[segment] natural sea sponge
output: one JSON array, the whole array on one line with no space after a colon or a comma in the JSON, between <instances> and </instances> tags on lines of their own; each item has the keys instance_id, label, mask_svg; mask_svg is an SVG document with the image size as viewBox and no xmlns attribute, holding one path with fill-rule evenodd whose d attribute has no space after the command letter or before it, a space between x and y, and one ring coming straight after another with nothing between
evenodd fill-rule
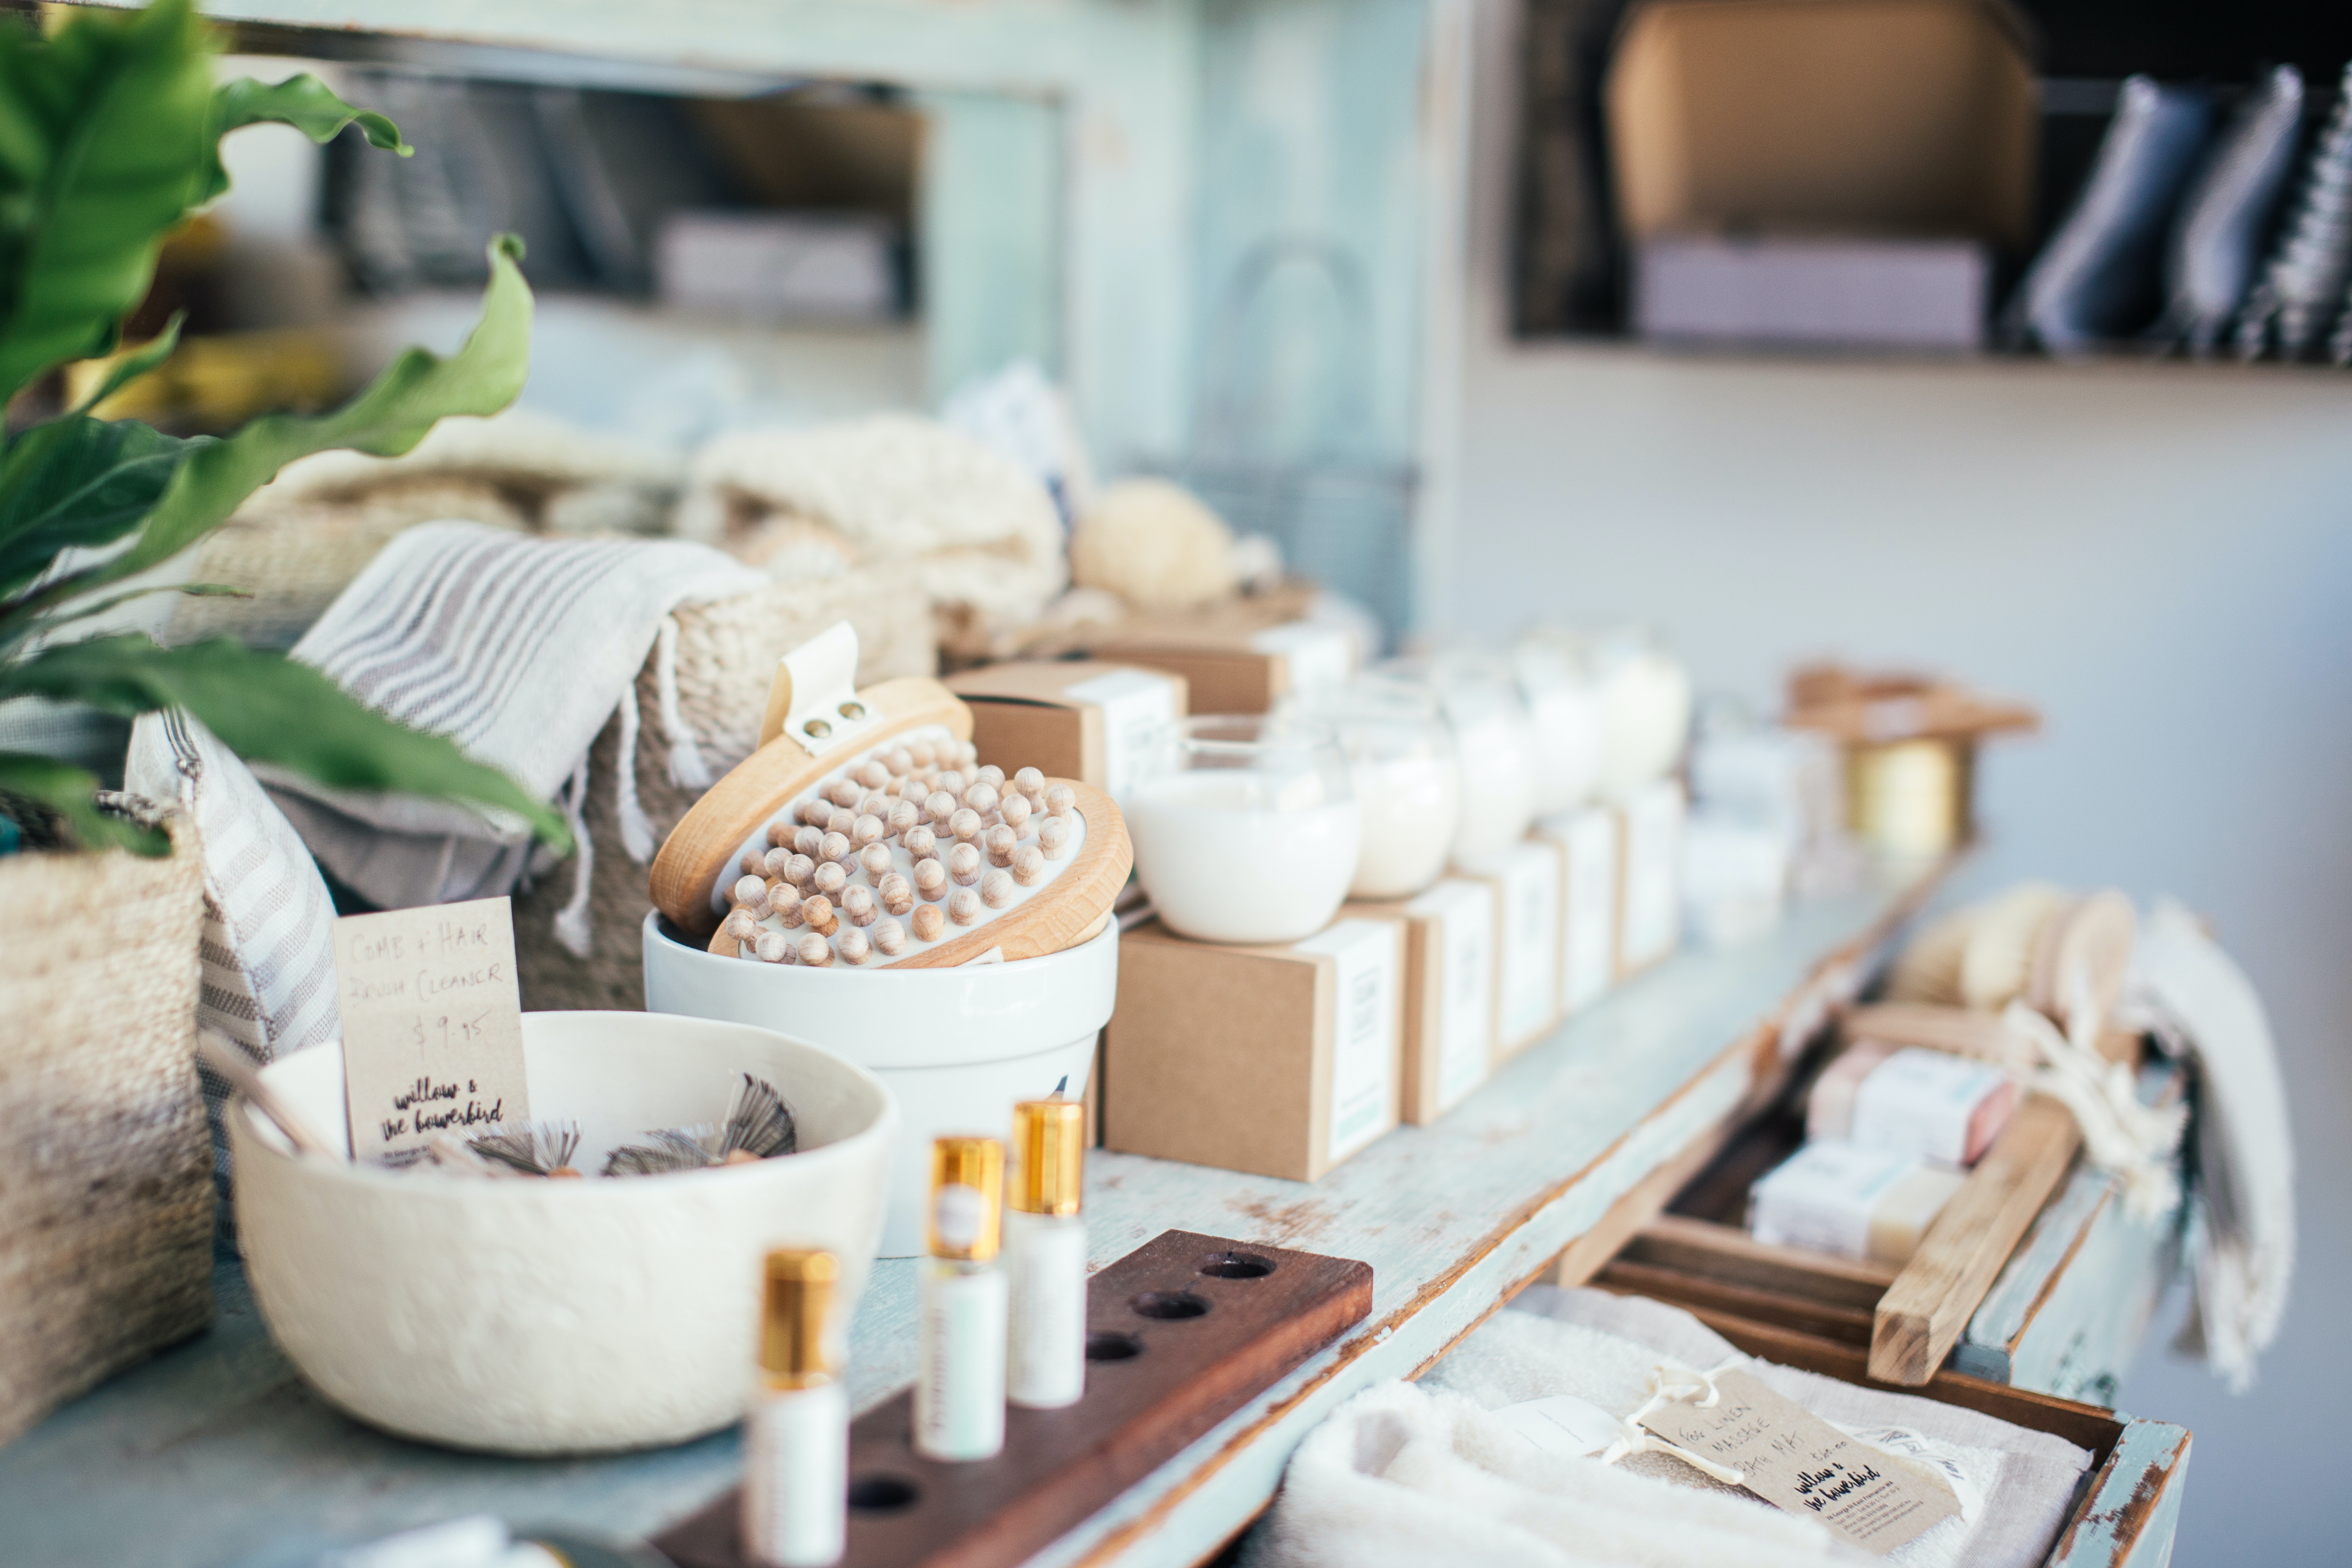
<instances>
[{"instance_id":1,"label":"natural sea sponge","mask_svg":"<svg viewBox=\"0 0 2352 1568\"><path fill-rule=\"evenodd\" d=\"M1186 609L1225 598L1237 589L1233 533L1224 522L1186 489L1162 479L1132 479L1106 487L1075 531L1069 546L1072 578L1079 585L1110 591L1139 609L1153 611Z\"/></svg>"}]
</instances>

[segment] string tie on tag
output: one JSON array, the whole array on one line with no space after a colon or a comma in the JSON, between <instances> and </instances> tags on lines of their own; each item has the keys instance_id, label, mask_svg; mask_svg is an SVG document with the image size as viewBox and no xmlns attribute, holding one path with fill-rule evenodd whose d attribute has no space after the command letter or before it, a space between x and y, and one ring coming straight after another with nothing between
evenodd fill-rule
<instances>
[{"instance_id":1,"label":"string tie on tag","mask_svg":"<svg viewBox=\"0 0 2352 1568\"><path fill-rule=\"evenodd\" d=\"M2127 1213L2145 1222L2170 1212L2179 1202L2180 1189L2170 1162L2186 1129L2186 1105L2150 1106L2140 1101L2131 1067L2108 1060L2096 1050L2100 1018L2084 988L2070 1015L2071 1038L2037 1010L2021 1002L2011 1002L2001 1016L2006 1027L2032 1046L2043 1064L2026 1076L2027 1087L2064 1105L2079 1125L2089 1163L2121 1178Z\"/></svg>"},{"instance_id":2,"label":"string tie on tag","mask_svg":"<svg viewBox=\"0 0 2352 1568\"><path fill-rule=\"evenodd\" d=\"M1608 1466L1643 1452L1669 1454L1727 1485L1741 1485L1745 1472L1721 1466L1653 1432L1643 1425L1644 1418L1666 1404L1688 1401L1702 1408L1713 1408L1722 1398L1715 1378L1738 1365L1736 1357L1709 1371L1702 1372L1675 1362L1663 1361L1654 1365L1649 1376L1650 1395L1639 1407L1618 1421L1619 1435L1599 1457L1601 1463Z\"/></svg>"}]
</instances>

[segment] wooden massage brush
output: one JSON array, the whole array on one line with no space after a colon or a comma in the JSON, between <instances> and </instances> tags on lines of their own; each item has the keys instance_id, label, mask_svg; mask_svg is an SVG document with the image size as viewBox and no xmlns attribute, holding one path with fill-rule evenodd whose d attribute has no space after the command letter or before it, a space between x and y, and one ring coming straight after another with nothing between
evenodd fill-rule
<instances>
[{"instance_id":1,"label":"wooden massage brush","mask_svg":"<svg viewBox=\"0 0 2352 1568\"><path fill-rule=\"evenodd\" d=\"M1099 932L1131 868L1132 851L1121 815L1105 794L1078 782L976 765L969 709L939 681L910 677L850 691L846 675L856 668L855 634L843 623L788 657L779 673L761 747L703 795L667 837L651 869L653 901L682 931L708 939L711 952L781 963L909 968L954 966L997 952L1007 962L1059 952Z\"/></svg>"},{"instance_id":2,"label":"wooden massage brush","mask_svg":"<svg viewBox=\"0 0 2352 1568\"><path fill-rule=\"evenodd\" d=\"M2126 980L2137 935L2137 915L2127 895L2110 889L2078 897L2047 884L2027 883L1947 916L1916 939L1893 964L1885 1000L1847 1008L1840 1026L1843 1036L1900 1046L1917 1046L1990 1059L2020 1071L2032 1069L2040 1059L2032 1046L2001 1023L2001 1008L2021 1000L2064 1028L2074 1028L2074 1008L2088 1005L2102 1022L2112 1017ZM2103 1028L2098 1047L2112 1060L2137 1060L2137 1037Z\"/></svg>"}]
</instances>

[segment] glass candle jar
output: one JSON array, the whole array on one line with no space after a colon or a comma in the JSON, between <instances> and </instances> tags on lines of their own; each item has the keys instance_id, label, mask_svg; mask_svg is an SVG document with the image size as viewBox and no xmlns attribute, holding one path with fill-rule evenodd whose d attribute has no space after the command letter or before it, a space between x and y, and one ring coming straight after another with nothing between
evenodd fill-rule
<instances>
[{"instance_id":1,"label":"glass candle jar","mask_svg":"<svg viewBox=\"0 0 2352 1568\"><path fill-rule=\"evenodd\" d=\"M1453 735L1461 776L1464 803L1452 858L1465 862L1488 858L1524 838L1536 816L1536 754L1533 731L1509 661L1486 655L1454 652L1426 660L1393 660L1381 670L1393 679L1420 682L1434 694Z\"/></svg>"},{"instance_id":2,"label":"glass candle jar","mask_svg":"<svg viewBox=\"0 0 2352 1568\"><path fill-rule=\"evenodd\" d=\"M1671 773L1679 760L1687 740L1692 710L1691 683L1683 667L1662 648L1653 636L1638 629L1621 629L1593 640L1594 669L1601 694L1604 738L1596 792L1605 798L1619 798Z\"/></svg>"},{"instance_id":3,"label":"glass candle jar","mask_svg":"<svg viewBox=\"0 0 2352 1568\"><path fill-rule=\"evenodd\" d=\"M1171 728L1158 769L1138 784L1125 812L1139 878L1163 922L1180 934L1202 941L1239 943L1278 943L1310 936L1327 925L1347 895L1359 858L1362 824L1347 760L1328 726L1290 716L1211 715L1189 719Z\"/></svg>"},{"instance_id":4,"label":"glass candle jar","mask_svg":"<svg viewBox=\"0 0 2352 1568\"><path fill-rule=\"evenodd\" d=\"M1539 818L1571 810L1589 801L1600 776L1605 736L1604 705L1583 644L1570 634L1545 630L1522 637L1513 651L1514 668L1533 731L1536 764L1536 812Z\"/></svg>"},{"instance_id":5,"label":"glass candle jar","mask_svg":"<svg viewBox=\"0 0 2352 1568\"><path fill-rule=\"evenodd\" d=\"M1299 715L1330 726L1350 765L1352 787L1362 816L1361 842L1349 896L1360 899L1390 900L1408 897L1427 889L1444 870L1458 828L1462 805L1461 775L1452 736L1435 695L1424 687L1369 674L1340 689L1300 700Z\"/></svg>"}]
</instances>

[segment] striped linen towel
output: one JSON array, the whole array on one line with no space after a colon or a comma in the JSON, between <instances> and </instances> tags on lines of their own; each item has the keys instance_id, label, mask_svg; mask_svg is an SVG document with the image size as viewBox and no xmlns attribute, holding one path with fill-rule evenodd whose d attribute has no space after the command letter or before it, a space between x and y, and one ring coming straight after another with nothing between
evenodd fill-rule
<instances>
[{"instance_id":1,"label":"striped linen towel","mask_svg":"<svg viewBox=\"0 0 2352 1568\"><path fill-rule=\"evenodd\" d=\"M675 647L674 606L760 589L767 577L712 548L682 541L542 541L463 522L435 522L409 529L392 542L298 643L290 656L320 669L367 704L415 727L451 737L474 759L503 770L540 799L562 800L579 841L573 900L557 918L557 935L584 957L590 942L587 900L593 852L583 822L590 743L618 710L624 758L634 754L637 717L634 681L649 653ZM278 769L256 770L325 869L377 908L405 908L510 892L534 866L527 827L510 814L459 803L331 790ZM709 784L709 773L676 710L673 679L660 684L673 774L689 788ZM628 768L616 779L626 848L642 860L655 848Z\"/></svg>"},{"instance_id":2,"label":"striped linen towel","mask_svg":"<svg viewBox=\"0 0 2352 1568\"><path fill-rule=\"evenodd\" d=\"M178 805L194 824L205 867L205 919L199 947L201 975L197 1023L227 1037L258 1065L339 1037L331 930L335 912L327 888L298 835L240 759L196 721L176 710L142 715L134 725L125 762L125 791L155 802ZM230 1085L199 1062L198 1072L213 1141L215 1184L224 1201L230 1192L229 1152L222 1120Z\"/></svg>"}]
</instances>

